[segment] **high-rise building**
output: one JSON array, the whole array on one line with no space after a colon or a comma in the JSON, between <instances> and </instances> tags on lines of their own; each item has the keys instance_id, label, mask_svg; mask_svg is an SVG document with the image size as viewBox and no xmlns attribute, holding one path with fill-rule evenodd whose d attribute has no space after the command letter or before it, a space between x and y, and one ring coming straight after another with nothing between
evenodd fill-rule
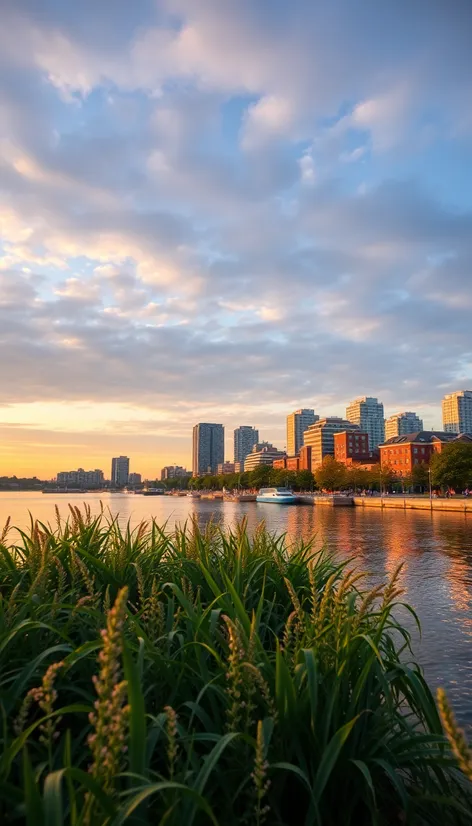
<instances>
[{"instance_id":1,"label":"high-rise building","mask_svg":"<svg viewBox=\"0 0 472 826\"><path fill-rule=\"evenodd\" d=\"M129 458L125 456L120 456L112 459L111 476L111 485L118 487L122 487L128 484L129 474Z\"/></svg>"},{"instance_id":2,"label":"high-rise building","mask_svg":"<svg viewBox=\"0 0 472 826\"><path fill-rule=\"evenodd\" d=\"M385 441L395 436L406 435L412 433L416 433L423 430L423 421L413 412L399 412L389 417L385 422Z\"/></svg>"},{"instance_id":3,"label":"high-rise building","mask_svg":"<svg viewBox=\"0 0 472 826\"><path fill-rule=\"evenodd\" d=\"M193 427L193 459L192 466L193 476L198 476L206 474L216 475L218 464L224 463L224 426L221 424L207 423L199 423Z\"/></svg>"},{"instance_id":4,"label":"high-rise building","mask_svg":"<svg viewBox=\"0 0 472 826\"><path fill-rule=\"evenodd\" d=\"M288 415L286 420L287 430L287 455L290 457L297 455L304 443L303 438L305 432L309 426L319 420L319 416L315 413L313 409L299 409Z\"/></svg>"},{"instance_id":5,"label":"high-rise building","mask_svg":"<svg viewBox=\"0 0 472 826\"><path fill-rule=\"evenodd\" d=\"M358 425L360 429L368 434L369 440L369 449L373 450L384 441L385 435L384 409L383 405L377 398L364 396L357 399L350 403L346 409L346 419L350 422Z\"/></svg>"},{"instance_id":6,"label":"high-rise building","mask_svg":"<svg viewBox=\"0 0 472 826\"><path fill-rule=\"evenodd\" d=\"M142 478L140 473L129 473L128 480L128 484L133 485L140 485L142 481Z\"/></svg>"},{"instance_id":7,"label":"high-rise building","mask_svg":"<svg viewBox=\"0 0 472 826\"><path fill-rule=\"evenodd\" d=\"M274 460L280 459L285 457L285 453L279 450L271 444L267 442L263 442L254 445L252 451L246 458L244 464L244 471L247 472L253 470L261 465L265 465L272 466Z\"/></svg>"},{"instance_id":8,"label":"high-rise building","mask_svg":"<svg viewBox=\"0 0 472 826\"><path fill-rule=\"evenodd\" d=\"M338 432L347 431L359 431L359 426L339 417L327 417L318 420L305 431L304 437L305 447L311 447L311 469L314 470L321 464L325 456L329 455L334 456L335 451L334 442L334 434Z\"/></svg>"},{"instance_id":9,"label":"high-rise building","mask_svg":"<svg viewBox=\"0 0 472 826\"><path fill-rule=\"evenodd\" d=\"M442 401L443 427L445 432L458 433L472 433L472 390L462 390L449 394L445 395Z\"/></svg>"},{"instance_id":10,"label":"high-rise building","mask_svg":"<svg viewBox=\"0 0 472 826\"><path fill-rule=\"evenodd\" d=\"M259 434L258 430L251 426L240 426L234 430L234 462L244 464L245 458L252 450L254 445L258 443L259 438Z\"/></svg>"}]
</instances>

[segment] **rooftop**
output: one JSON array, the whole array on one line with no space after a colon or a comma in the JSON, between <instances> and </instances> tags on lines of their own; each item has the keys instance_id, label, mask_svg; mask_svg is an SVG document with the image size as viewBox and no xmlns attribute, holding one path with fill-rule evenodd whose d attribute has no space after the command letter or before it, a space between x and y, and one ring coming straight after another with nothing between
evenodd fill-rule
<instances>
[{"instance_id":1,"label":"rooftop","mask_svg":"<svg viewBox=\"0 0 472 826\"><path fill-rule=\"evenodd\" d=\"M412 443L430 443L434 440L438 440L442 442L448 442L464 436L472 441L472 435L466 434L461 434L439 431L420 431L418 432L402 435L392 437L382 444L381 447L397 444Z\"/></svg>"}]
</instances>

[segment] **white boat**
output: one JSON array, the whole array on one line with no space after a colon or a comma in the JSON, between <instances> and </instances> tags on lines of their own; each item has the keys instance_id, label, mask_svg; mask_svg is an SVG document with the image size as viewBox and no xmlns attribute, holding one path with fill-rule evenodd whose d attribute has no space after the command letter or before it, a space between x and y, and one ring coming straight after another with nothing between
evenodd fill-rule
<instances>
[{"instance_id":1,"label":"white boat","mask_svg":"<svg viewBox=\"0 0 472 826\"><path fill-rule=\"evenodd\" d=\"M201 495L199 492L193 491L189 491L186 495L187 497L195 499L199 499Z\"/></svg>"},{"instance_id":2,"label":"white boat","mask_svg":"<svg viewBox=\"0 0 472 826\"><path fill-rule=\"evenodd\" d=\"M261 488L255 500L259 503L292 504L297 503L297 498L288 488Z\"/></svg>"}]
</instances>

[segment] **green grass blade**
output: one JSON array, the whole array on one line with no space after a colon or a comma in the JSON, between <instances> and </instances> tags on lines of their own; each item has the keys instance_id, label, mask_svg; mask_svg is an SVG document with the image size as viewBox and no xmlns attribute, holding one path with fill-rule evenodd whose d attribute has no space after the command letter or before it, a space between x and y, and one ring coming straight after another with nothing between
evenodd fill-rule
<instances>
[{"instance_id":1,"label":"green grass blade","mask_svg":"<svg viewBox=\"0 0 472 826\"><path fill-rule=\"evenodd\" d=\"M335 732L323 753L315 778L313 789L316 800L319 802L322 794L328 782L336 762L339 757L344 744L349 736L351 731L359 717L359 714Z\"/></svg>"}]
</instances>

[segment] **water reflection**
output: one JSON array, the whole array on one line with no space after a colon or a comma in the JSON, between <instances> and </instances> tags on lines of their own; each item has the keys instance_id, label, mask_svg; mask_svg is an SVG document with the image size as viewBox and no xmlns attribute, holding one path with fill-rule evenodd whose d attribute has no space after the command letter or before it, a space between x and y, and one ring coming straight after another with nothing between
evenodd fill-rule
<instances>
[{"instance_id":1,"label":"water reflection","mask_svg":"<svg viewBox=\"0 0 472 826\"><path fill-rule=\"evenodd\" d=\"M133 524L153 516L161 523L168 522L170 527L194 516L202 527L212 519L220 524L231 525L245 516L251 531L264 519L269 530L279 533L286 532L289 540L315 537L315 547L325 547L342 559L354 557L356 566L371 573L373 580L386 580L400 563L404 563L399 583L405 590L405 598L417 610L422 626L421 640L408 613L403 612L402 617L413 632L415 656L419 659L432 686L443 685L449 692L462 723L472 722L472 518L457 514L398 510L381 511L357 508L289 507L169 497L149 497L114 495L103 499L113 513L120 513L123 521L131 520ZM0 494L0 523L10 514L14 523L23 526L28 525L28 510L42 520L54 522L55 497L26 494ZM88 495L86 499L95 514L100 510L99 497ZM59 496L57 500L62 512L67 511L65 499ZM76 496L73 504L81 504L84 496Z\"/></svg>"}]
</instances>

